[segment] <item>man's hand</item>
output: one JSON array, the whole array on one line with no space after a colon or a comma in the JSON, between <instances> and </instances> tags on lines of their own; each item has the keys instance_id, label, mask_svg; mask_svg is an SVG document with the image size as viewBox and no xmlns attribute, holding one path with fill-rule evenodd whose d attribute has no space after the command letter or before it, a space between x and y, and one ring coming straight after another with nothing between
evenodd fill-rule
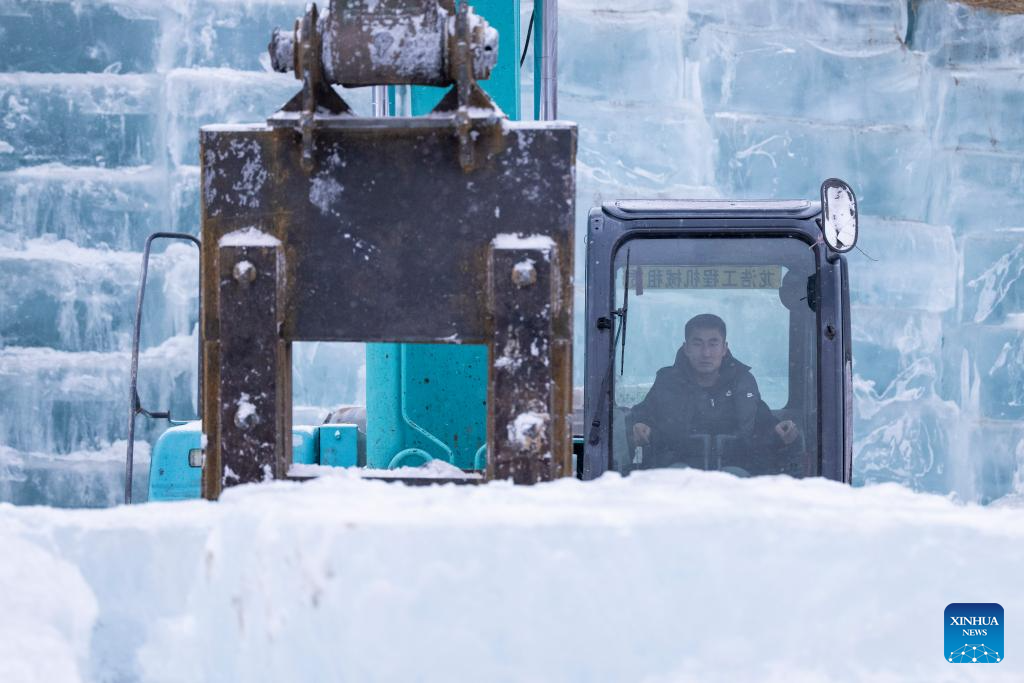
<instances>
[{"instance_id":1,"label":"man's hand","mask_svg":"<svg viewBox=\"0 0 1024 683\"><path fill-rule=\"evenodd\" d=\"M651 430L649 426L643 423L638 423L633 424L633 433L634 443L641 446L645 445L649 442Z\"/></svg>"},{"instance_id":2,"label":"man's hand","mask_svg":"<svg viewBox=\"0 0 1024 683\"><path fill-rule=\"evenodd\" d=\"M781 438L785 445L789 445L796 441L800 434L800 431L792 420L786 420L777 424L774 429L776 433Z\"/></svg>"}]
</instances>

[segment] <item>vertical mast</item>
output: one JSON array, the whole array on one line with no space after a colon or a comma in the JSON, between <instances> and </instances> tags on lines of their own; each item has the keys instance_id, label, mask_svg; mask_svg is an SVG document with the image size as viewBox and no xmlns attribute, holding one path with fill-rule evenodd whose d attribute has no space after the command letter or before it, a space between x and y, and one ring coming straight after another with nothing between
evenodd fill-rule
<instances>
[{"instance_id":1,"label":"vertical mast","mask_svg":"<svg viewBox=\"0 0 1024 683\"><path fill-rule=\"evenodd\" d=\"M541 34L541 71L540 75L541 85L540 120L555 120L557 116L557 35L558 25L557 10L558 4L557 0L537 0L538 4L542 9Z\"/></svg>"}]
</instances>

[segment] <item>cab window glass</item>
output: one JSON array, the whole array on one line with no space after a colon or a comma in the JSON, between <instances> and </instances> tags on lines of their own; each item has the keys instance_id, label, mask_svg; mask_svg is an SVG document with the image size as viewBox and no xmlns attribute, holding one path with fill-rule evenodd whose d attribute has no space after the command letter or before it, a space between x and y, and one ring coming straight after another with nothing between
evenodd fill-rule
<instances>
[{"instance_id":1,"label":"cab window glass","mask_svg":"<svg viewBox=\"0 0 1024 683\"><path fill-rule=\"evenodd\" d=\"M683 466L730 470L738 474L787 473L800 476L817 472L817 426L815 315L812 304L815 268L813 253L805 242L791 238L632 239L618 249L615 262L615 308L628 304L626 322L616 349L613 394L613 466L621 471L639 468ZM695 319L703 323L690 340L685 339L687 323Z\"/></svg>"}]
</instances>

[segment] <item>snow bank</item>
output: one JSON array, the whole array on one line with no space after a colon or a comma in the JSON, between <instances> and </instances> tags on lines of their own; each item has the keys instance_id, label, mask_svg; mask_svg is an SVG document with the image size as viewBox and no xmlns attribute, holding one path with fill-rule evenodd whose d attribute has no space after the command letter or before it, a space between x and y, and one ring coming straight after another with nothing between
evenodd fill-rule
<instances>
[{"instance_id":1,"label":"snow bank","mask_svg":"<svg viewBox=\"0 0 1024 683\"><path fill-rule=\"evenodd\" d=\"M333 466L294 463L289 467L288 476L297 478L330 477L352 478L352 476L384 478L402 477L412 479L450 479L479 480L483 477L478 473L465 471L449 463L439 459L433 459L420 466L405 466L391 469L362 468L354 470Z\"/></svg>"},{"instance_id":2,"label":"snow bank","mask_svg":"<svg viewBox=\"0 0 1024 683\"><path fill-rule=\"evenodd\" d=\"M43 667L81 660L85 679L161 681L405 680L754 681L880 681L1020 680L1024 671L1024 631L1014 626L1023 615L1024 510L963 506L891 485L854 489L823 481L771 478L743 480L717 473L663 471L584 484L573 479L524 489L501 483L475 487L405 487L339 476L301 484L281 482L230 490L221 502L163 503L93 512L0 506L0 547L6 548L0 579L27 595L39 595L39 609L10 609L0 596L0 630L15 637L0 666L37 675L3 680L56 680ZM999 602L1006 610L1006 661L987 667L948 664L943 658L943 609L950 602ZM58 657L40 657L32 634L43 634Z\"/></svg>"},{"instance_id":3,"label":"snow bank","mask_svg":"<svg viewBox=\"0 0 1024 683\"><path fill-rule=\"evenodd\" d=\"M95 619L97 608L96 600L77 568L31 540L23 538L9 527L9 520L2 520L0 524L4 560L0 562L0 652L0 680L13 683L23 681L59 681L67 683L82 680L80 667L87 659L89 638Z\"/></svg>"}]
</instances>

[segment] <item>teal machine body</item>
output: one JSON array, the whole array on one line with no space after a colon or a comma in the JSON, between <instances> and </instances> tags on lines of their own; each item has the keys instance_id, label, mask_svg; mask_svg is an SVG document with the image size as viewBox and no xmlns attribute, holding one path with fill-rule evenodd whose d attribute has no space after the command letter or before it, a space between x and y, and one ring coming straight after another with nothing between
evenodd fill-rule
<instances>
[{"instance_id":1,"label":"teal machine body","mask_svg":"<svg viewBox=\"0 0 1024 683\"><path fill-rule=\"evenodd\" d=\"M486 413L487 347L471 345L366 344L366 377L367 427L366 466L378 468L421 465L432 459L442 459L462 469L483 469L486 465ZM499 31L498 62L489 79L480 84L511 119L520 119L520 21L518 0L477 0L472 7ZM417 86L411 88L411 114L416 117L430 113L447 89ZM397 100L393 92L389 100L393 104Z\"/></svg>"},{"instance_id":2,"label":"teal machine body","mask_svg":"<svg viewBox=\"0 0 1024 683\"><path fill-rule=\"evenodd\" d=\"M355 424L332 424L293 427L293 462L297 464L331 466L363 466L378 469L419 466L438 458L466 471L486 468L486 435L488 356L486 346L370 343L366 345L366 415L365 451L360 446L361 437ZM151 502L200 498L203 451L201 423L197 421L173 426L158 439L151 456L148 494ZM471 4L499 33L499 57L489 79L479 83L511 119L520 119L520 0L477 0ZM410 87L410 113L416 117L430 112L444 94L445 88ZM539 85L540 40L534 40L536 81ZM389 113L395 114L396 88L389 86ZM541 17L536 18L534 36L540 35Z\"/></svg>"},{"instance_id":3,"label":"teal machine body","mask_svg":"<svg viewBox=\"0 0 1024 683\"><path fill-rule=\"evenodd\" d=\"M157 442L152 454L149 479L149 501L161 501L195 499L200 497L203 457L203 434L200 420L174 426L163 433ZM316 426L294 426L292 432L292 447L293 463L301 465L354 466L358 464L358 429L356 424L325 424Z\"/></svg>"}]
</instances>

